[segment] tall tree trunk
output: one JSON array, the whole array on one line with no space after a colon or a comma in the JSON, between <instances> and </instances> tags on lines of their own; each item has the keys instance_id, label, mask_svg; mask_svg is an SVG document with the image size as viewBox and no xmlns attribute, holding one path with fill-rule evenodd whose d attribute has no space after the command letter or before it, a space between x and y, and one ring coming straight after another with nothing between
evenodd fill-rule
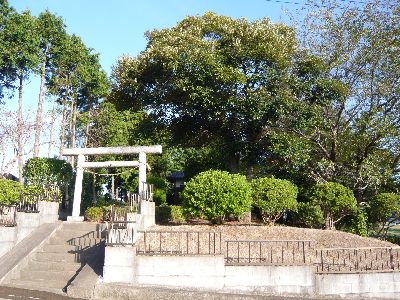
<instances>
[{"instance_id":1,"label":"tall tree trunk","mask_svg":"<svg viewBox=\"0 0 400 300\"><path fill-rule=\"evenodd\" d=\"M62 128L62 132L61 137L60 150L58 158L60 159L62 155L65 146L66 138L66 134L67 116L67 101L66 96L63 101L63 109Z\"/></svg>"},{"instance_id":2,"label":"tall tree trunk","mask_svg":"<svg viewBox=\"0 0 400 300\"><path fill-rule=\"evenodd\" d=\"M72 108L71 117L71 140L70 148L75 148L76 146L76 130L77 112L77 99L75 99L72 101L71 110ZM75 162L75 156L71 156L71 165L74 166Z\"/></svg>"},{"instance_id":3,"label":"tall tree trunk","mask_svg":"<svg viewBox=\"0 0 400 300\"><path fill-rule=\"evenodd\" d=\"M39 156L40 142L40 137L42 126L43 104L44 100L45 86L46 62L46 59L42 65L41 76L40 89L39 93L38 106L36 115L35 130L34 155L33 153L34 158Z\"/></svg>"},{"instance_id":4,"label":"tall tree trunk","mask_svg":"<svg viewBox=\"0 0 400 300\"><path fill-rule=\"evenodd\" d=\"M24 183L23 172L23 164L24 166L23 158L24 154L23 135L23 113L22 109L23 93L23 75L21 74L19 78L19 88L18 109L18 122L17 126L18 136L18 161L19 177L19 181L22 185Z\"/></svg>"},{"instance_id":5,"label":"tall tree trunk","mask_svg":"<svg viewBox=\"0 0 400 300\"><path fill-rule=\"evenodd\" d=\"M67 101L69 94L69 78L70 77L66 76L66 92L63 101L63 111L62 128L62 132L60 148L60 152L58 158L60 159L62 155L65 145L66 140L66 136L67 116Z\"/></svg>"},{"instance_id":6,"label":"tall tree trunk","mask_svg":"<svg viewBox=\"0 0 400 300\"><path fill-rule=\"evenodd\" d=\"M239 172L239 159L234 154L230 154L229 159L229 169L232 174L240 173Z\"/></svg>"},{"instance_id":7,"label":"tall tree trunk","mask_svg":"<svg viewBox=\"0 0 400 300\"><path fill-rule=\"evenodd\" d=\"M335 230L335 228L332 215L329 211L325 213L324 216L325 225L324 229L327 230Z\"/></svg>"},{"instance_id":8,"label":"tall tree trunk","mask_svg":"<svg viewBox=\"0 0 400 300\"><path fill-rule=\"evenodd\" d=\"M51 115L51 121L50 130L49 141L48 152L48 156L50 159L53 146L53 135L54 131L55 115L55 109L54 106Z\"/></svg>"}]
</instances>

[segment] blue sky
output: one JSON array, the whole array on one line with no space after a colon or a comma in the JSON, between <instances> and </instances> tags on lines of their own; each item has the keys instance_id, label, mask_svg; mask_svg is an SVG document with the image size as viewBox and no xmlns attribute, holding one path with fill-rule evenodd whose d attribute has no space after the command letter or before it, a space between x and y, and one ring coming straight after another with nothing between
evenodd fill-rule
<instances>
[{"instance_id":1,"label":"blue sky","mask_svg":"<svg viewBox=\"0 0 400 300\"><path fill-rule=\"evenodd\" d=\"M171 27L188 15L200 15L208 11L237 18L245 17L251 20L267 17L276 22L286 19L282 7L293 9L297 6L262 0L150 0L144 1L140 0L118 0L112 1L98 0L9 0L10 5L20 11L29 8L35 16L47 8L64 19L68 32L76 34L82 38L87 46L94 48L101 56L101 62L106 72L110 73L112 66L120 55L125 54L136 55L146 47L144 32L148 30Z\"/></svg>"}]
</instances>

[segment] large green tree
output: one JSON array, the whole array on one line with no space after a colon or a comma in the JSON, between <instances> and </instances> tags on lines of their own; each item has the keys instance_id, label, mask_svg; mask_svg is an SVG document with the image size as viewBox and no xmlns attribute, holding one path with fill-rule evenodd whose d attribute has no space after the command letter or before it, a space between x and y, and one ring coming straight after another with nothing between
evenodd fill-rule
<instances>
[{"instance_id":1,"label":"large green tree","mask_svg":"<svg viewBox=\"0 0 400 300\"><path fill-rule=\"evenodd\" d=\"M321 61L319 71L324 76L319 76L319 83L330 81L329 93L319 94L316 102L302 101L296 104L281 124L282 134L277 139L276 147L289 164L293 166L292 170L299 170L317 182L338 181L351 188L360 202L369 194L376 194L388 182L394 179L399 172L400 92L398 81L400 75L399 0L371 0L366 3L346 6L342 1L327 1L312 1L308 3L304 21L299 25L300 46L311 53ZM314 94L316 80L310 86L308 74L303 81Z\"/></svg>"},{"instance_id":2,"label":"large green tree","mask_svg":"<svg viewBox=\"0 0 400 300\"><path fill-rule=\"evenodd\" d=\"M38 51L39 41L35 31L35 19L28 10L21 13L21 14L13 10L9 10L7 20L1 31L2 47L2 55L7 71L6 77L16 81L12 83L11 87L18 87L18 120L17 124L18 130L18 161L19 177L20 183L23 183L23 161L24 155L23 132L23 93L24 81L35 71L38 64Z\"/></svg>"},{"instance_id":3,"label":"large green tree","mask_svg":"<svg viewBox=\"0 0 400 300\"><path fill-rule=\"evenodd\" d=\"M282 112L282 104L290 100L293 96L290 90L291 67L297 50L294 30L286 25L273 23L267 19L251 22L244 19L236 19L208 13L202 16L188 17L172 28L151 31L146 34L148 41L146 49L136 57L122 57L113 71L114 86L111 99L121 108L145 108L158 122L170 127L176 144L204 146L216 142L222 145L227 154L231 172L247 171L248 177L252 176L254 166L266 157L265 150L268 146L271 127Z\"/></svg>"},{"instance_id":4,"label":"large green tree","mask_svg":"<svg viewBox=\"0 0 400 300\"><path fill-rule=\"evenodd\" d=\"M62 42L66 35L65 26L62 19L56 16L47 10L41 13L40 13L36 21L36 32L39 37L39 41L38 56L41 64L40 71L40 86L37 111L36 115L35 130L34 153L34 157L40 156L39 155L40 138L42 129L42 123L43 107L45 92L45 87L46 79L50 79L50 74L54 69L53 59L54 55L54 51Z\"/></svg>"}]
</instances>

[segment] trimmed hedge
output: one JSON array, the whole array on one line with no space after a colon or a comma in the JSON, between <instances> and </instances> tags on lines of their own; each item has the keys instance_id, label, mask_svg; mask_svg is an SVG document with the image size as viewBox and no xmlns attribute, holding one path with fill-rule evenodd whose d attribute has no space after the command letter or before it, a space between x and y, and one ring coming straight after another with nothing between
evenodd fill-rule
<instances>
[{"instance_id":1,"label":"trimmed hedge","mask_svg":"<svg viewBox=\"0 0 400 300\"><path fill-rule=\"evenodd\" d=\"M184 208L187 215L194 217L206 218L211 221L220 223L229 215L237 217L251 210L251 188L244 175L232 174L225 171L215 170L210 170L205 172L200 173L194 177L186 184L182 194Z\"/></svg>"},{"instance_id":2,"label":"trimmed hedge","mask_svg":"<svg viewBox=\"0 0 400 300\"><path fill-rule=\"evenodd\" d=\"M155 212L156 223L163 224L173 223L174 224L180 224L185 222L186 220L183 208L180 206L172 206L174 205L169 206L165 205L166 206L157 206L156 205Z\"/></svg>"},{"instance_id":3,"label":"trimmed hedge","mask_svg":"<svg viewBox=\"0 0 400 300\"><path fill-rule=\"evenodd\" d=\"M0 204L4 204L8 205L10 204L17 203L20 201L20 197L24 190L23 186L21 185L17 182L10 180L4 179L0 179Z\"/></svg>"}]
</instances>

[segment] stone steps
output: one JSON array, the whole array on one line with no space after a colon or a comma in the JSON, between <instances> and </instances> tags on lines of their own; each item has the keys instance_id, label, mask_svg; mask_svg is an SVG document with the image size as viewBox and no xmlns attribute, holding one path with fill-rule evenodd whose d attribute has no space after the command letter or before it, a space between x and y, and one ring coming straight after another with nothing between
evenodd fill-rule
<instances>
[{"instance_id":1,"label":"stone steps","mask_svg":"<svg viewBox=\"0 0 400 300\"><path fill-rule=\"evenodd\" d=\"M58 281L67 282L76 275L77 271L78 270L73 270L65 271L67 270L60 271L62 272L55 270L39 270L41 271L27 270L26 269L20 272L20 280L39 281Z\"/></svg>"},{"instance_id":2,"label":"stone steps","mask_svg":"<svg viewBox=\"0 0 400 300\"><path fill-rule=\"evenodd\" d=\"M101 238L102 234L96 224L76 223L78 224L63 223L63 226L50 238L48 243L45 244L33 253L32 257L26 266L20 270L18 277L10 280L7 284L9 286L54 292L62 294L64 290L82 269L85 263L95 258L101 248L104 247L104 239Z\"/></svg>"},{"instance_id":3,"label":"stone steps","mask_svg":"<svg viewBox=\"0 0 400 300\"><path fill-rule=\"evenodd\" d=\"M82 263L74 262L70 263L68 262L60 263L61 262L42 261L33 260L31 261L30 261L27 268L28 270L37 271L63 271L61 272L70 271L74 271L78 270L82 267Z\"/></svg>"}]
</instances>

